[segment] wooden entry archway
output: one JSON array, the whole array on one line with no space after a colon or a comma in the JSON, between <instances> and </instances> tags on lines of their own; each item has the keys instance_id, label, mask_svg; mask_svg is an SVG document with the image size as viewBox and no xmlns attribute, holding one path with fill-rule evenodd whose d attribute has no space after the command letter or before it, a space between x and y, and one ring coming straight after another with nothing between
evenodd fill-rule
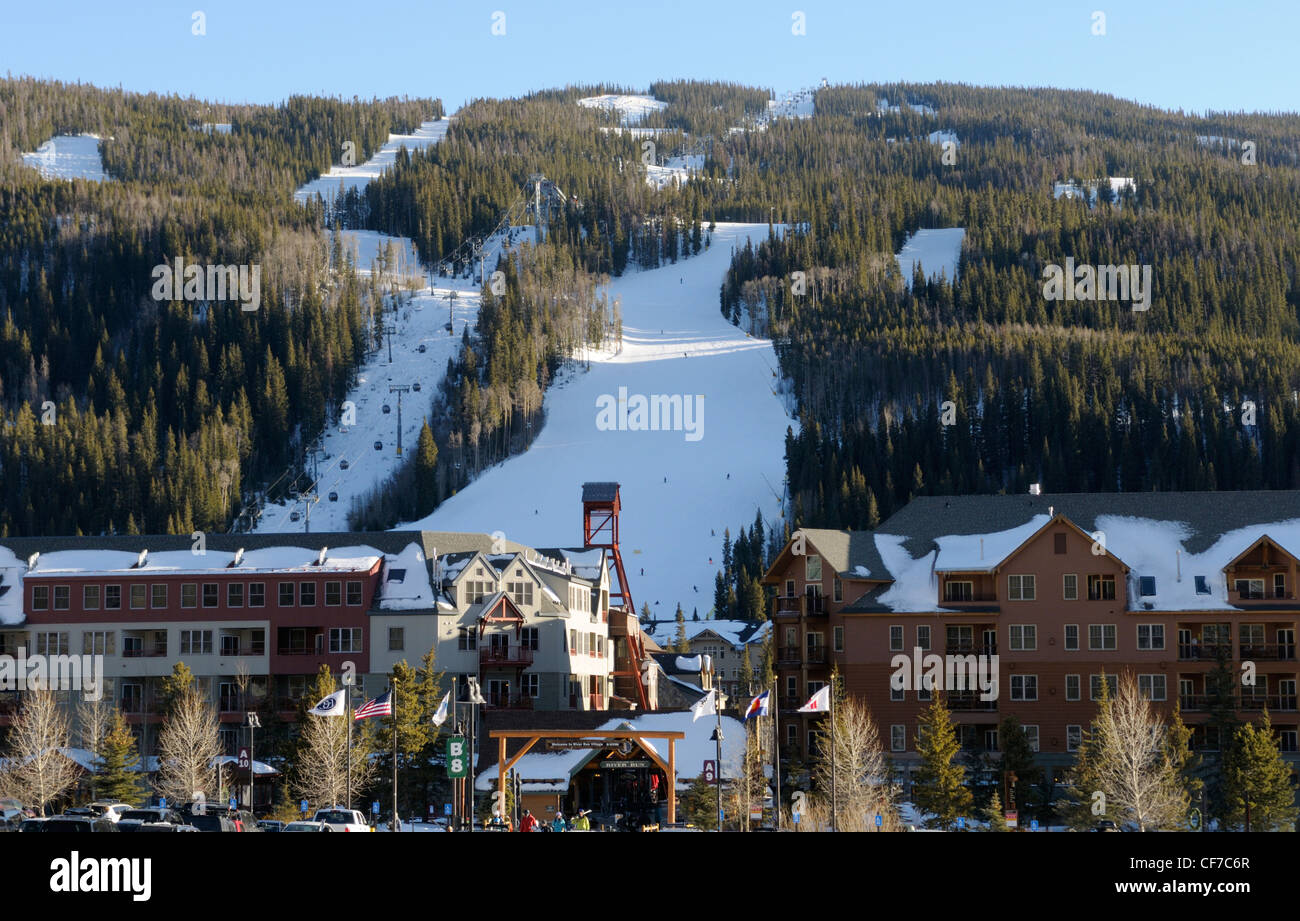
<instances>
[{"instance_id":1,"label":"wooden entry archway","mask_svg":"<svg viewBox=\"0 0 1300 921\"><path fill-rule=\"evenodd\" d=\"M676 822L676 801L675 742L685 738L685 731L649 731L626 729L626 730L499 730L489 731L489 738L498 739L498 790L505 790L506 773L538 742L544 739L584 739L619 740L630 739L639 743L644 739L662 739L668 742L668 757L666 763L653 749L642 746L642 750L664 771L668 781L667 821L671 824ZM506 755L506 741L509 737L528 740L516 754L507 760Z\"/></svg>"}]
</instances>

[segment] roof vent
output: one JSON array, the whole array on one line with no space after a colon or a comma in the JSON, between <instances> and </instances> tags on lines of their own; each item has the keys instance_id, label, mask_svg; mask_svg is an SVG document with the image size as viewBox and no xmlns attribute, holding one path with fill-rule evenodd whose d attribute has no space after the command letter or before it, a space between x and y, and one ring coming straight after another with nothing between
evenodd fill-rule
<instances>
[{"instance_id":1,"label":"roof vent","mask_svg":"<svg viewBox=\"0 0 1300 921\"><path fill-rule=\"evenodd\" d=\"M27 561L27 567L29 571L35 570L40 556L39 551L32 554Z\"/></svg>"},{"instance_id":2,"label":"roof vent","mask_svg":"<svg viewBox=\"0 0 1300 921\"><path fill-rule=\"evenodd\" d=\"M316 566L323 566L325 561L328 548L326 547L322 547L319 553L315 563Z\"/></svg>"},{"instance_id":3,"label":"roof vent","mask_svg":"<svg viewBox=\"0 0 1300 921\"><path fill-rule=\"evenodd\" d=\"M144 549L140 553L135 564L133 565L132 569L139 569L145 567L148 555L148 550Z\"/></svg>"},{"instance_id":4,"label":"roof vent","mask_svg":"<svg viewBox=\"0 0 1300 921\"><path fill-rule=\"evenodd\" d=\"M1040 496L1042 493L1041 483L1032 483L1029 488L1029 494L1033 496Z\"/></svg>"},{"instance_id":5,"label":"roof vent","mask_svg":"<svg viewBox=\"0 0 1300 921\"><path fill-rule=\"evenodd\" d=\"M241 547L236 552L231 562L228 564L228 568L236 568L242 564L245 550Z\"/></svg>"}]
</instances>

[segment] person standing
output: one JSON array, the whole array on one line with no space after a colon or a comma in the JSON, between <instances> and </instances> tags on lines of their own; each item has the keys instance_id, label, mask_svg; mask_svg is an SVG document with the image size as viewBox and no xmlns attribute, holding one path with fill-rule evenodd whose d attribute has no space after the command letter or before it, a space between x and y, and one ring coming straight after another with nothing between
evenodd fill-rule
<instances>
[{"instance_id":1,"label":"person standing","mask_svg":"<svg viewBox=\"0 0 1300 921\"><path fill-rule=\"evenodd\" d=\"M524 809L520 824L520 832L531 832L537 830L537 820L532 815L529 809Z\"/></svg>"},{"instance_id":2,"label":"person standing","mask_svg":"<svg viewBox=\"0 0 1300 921\"><path fill-rule=\"evenodd\" d=\"M566 821L562 813L557 811L557 812L551 824L551 832L563 832L568 830Z\"/></svg>"},{"instance_id":3,"label":"person standing","mask_svg":"<svg viewBox=\"0 0 1300 921\"><path fill-rule=\"evenodd\" d=\"M573 830L580 831L590 831L590 822L587 817L591 810L587 809L579 810L578 816L573 824Z\"/></svg>"}]
</instances>

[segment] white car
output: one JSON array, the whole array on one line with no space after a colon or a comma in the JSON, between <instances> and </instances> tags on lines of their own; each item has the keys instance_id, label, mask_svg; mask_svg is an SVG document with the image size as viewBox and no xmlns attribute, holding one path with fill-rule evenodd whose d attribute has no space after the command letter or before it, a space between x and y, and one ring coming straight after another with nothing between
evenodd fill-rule
<instances>
[{"instance_id":1,"label":"white car","mask_svg":"<svg viewBox=\"0 0 1300 921\"><path fill-rule=\"evenodd\" d=\"M324 822L310 821L294 821L285 825L282 832L332 832L336 830L331 825Z\"/></svg>"},{"instance_id":2,"label":"white car","mask_svg":"<svg viewBox=\"0 0 1300 921\"><path fill-rule=\"evenodd\" d=\"M374 829L367 823L364 815L359 811L337 806L332 808L318 809L311 821L329 825L333 831L344 832L370 832Z\"/></svg>"},{"instance_id":3,"label":"white car","mask_svg":"<svg viewBox=\"0 0 1300 921\"><path fill-rule=\"evenodd\" d=\"M99 818L115 823L119 822L125 813L137 808L129 804L106 801L96 801L89 804L88 808Z\"/></svg>"}]
</instances>

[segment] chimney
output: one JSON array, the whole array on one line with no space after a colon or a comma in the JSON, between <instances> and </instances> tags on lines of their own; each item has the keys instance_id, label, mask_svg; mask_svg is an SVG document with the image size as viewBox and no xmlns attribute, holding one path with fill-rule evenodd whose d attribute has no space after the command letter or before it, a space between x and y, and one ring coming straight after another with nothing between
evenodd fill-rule
<instances>
[{"instance_id":1,"label":"chimney","mask_svg":"<svg viewBox=\"0 0 1300 921\"><path fill-rule=\"evenodd\" d=\"M1041 483L1032 483L1029 488L1029 494L1033 496L1039 496L1042 494Z\"/></svg>"}]
</instances>

